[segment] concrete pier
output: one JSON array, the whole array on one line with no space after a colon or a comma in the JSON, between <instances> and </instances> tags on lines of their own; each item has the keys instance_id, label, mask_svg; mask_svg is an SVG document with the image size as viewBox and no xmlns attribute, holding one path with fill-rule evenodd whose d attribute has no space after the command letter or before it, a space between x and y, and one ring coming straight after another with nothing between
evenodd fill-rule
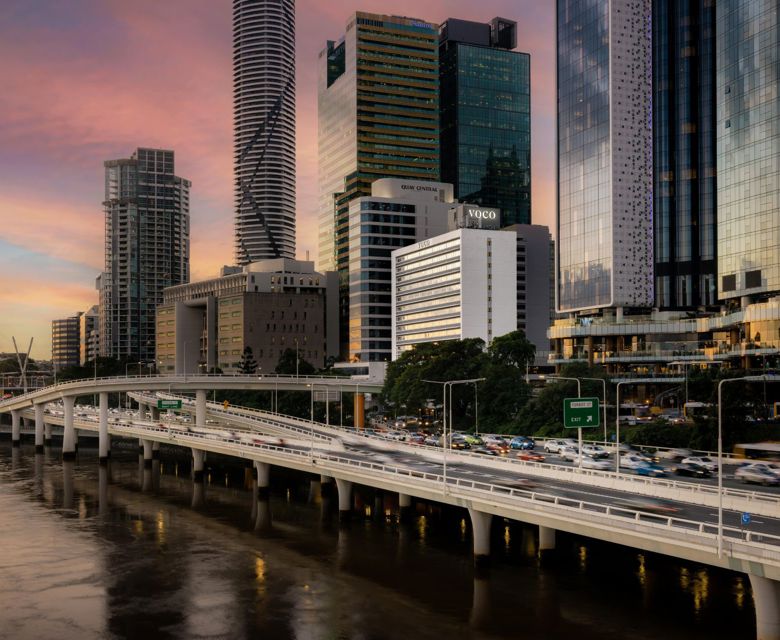
<instances>
[{"instance_id":1,"label":"concrete pier","mask_svg":"<svg viewBox=\"0 0 780 640\"><path fill-rule=\"evenodd\" d=\"M35 453L42 453L44 445L44 415L45 403L38 403L34 405L35 415Z\"/></svg>"},{"instance_id":2,"label":"concrete pier","mask_svg":"<svg viewBox=\"0 0 780 640\"><path fill-rule=\"evenodd\" d=\"M345 523L350 521L352 512L351 508L352 504L351 490L352 488L352 482L336 478L336 482L338 494L339 514L339 522Z\"/></svg>"},{"instance_id":3,"label":"concrete pier","mask_svg":"<svg viewBox=\"0 0 780 640\"><path fill-rule=\"evenodd\" d=\"M110 437L108 431L108 393L102 391L99 395L99 465L106 465L110 456Z\"/></svg>"},{"instance_id":4,"label":"concrete pier","mask_svg":"<svg viewBox=\"0 0 780 640\"><path fill-rule=\"evenodd\" d=\"M11 410L12 430L12 446L16 447L20 446L20 439L21 411L17 410Z\"/></svg>"},{"instance_id":5,"label":"concrete pier","mask_svg":"<svg viewBox=\"0 0 780 640\"><path fill-rule=\"evenodd\" d=\"M192 470L193 481L196 483L202 483L204 479L204 460L205 458L204 451L195 448L191 449L193 461Z\"/></svg>"},{"instance_id":6,"label":"concrete pier","mask_svg":"<svg viewBox=\"0 0 780 640\"><path fill-rule=\"evenodd\" d=\"M780 640L780 582L754 575L749 575L753 594L756 616L757 640Z\"/></svg>"},{"instance_id":7,"label":"concrete pier","mask_svg":"<svg viewBox=\"0 0 780 640\"><path fill-rule=\"evenodd\" d=\"M74 425L74 411L75 397L71 396L63 396L64 424L62 452L63 460L71 460L75 458L76 446L76 437Z\"/></svg>"},{"instance_id":8,"label":"concrete pier","mask_svg":"<svg viewBox=\"0 0 780 640\"><path fill-rule=\"evenodd\" d=\"M492 520L492 515L472 509L467 509L471 518L473 536L474 556L475 566L482 567L489 565L490 549L490 528Z\"/></svg>"}]
</instances>

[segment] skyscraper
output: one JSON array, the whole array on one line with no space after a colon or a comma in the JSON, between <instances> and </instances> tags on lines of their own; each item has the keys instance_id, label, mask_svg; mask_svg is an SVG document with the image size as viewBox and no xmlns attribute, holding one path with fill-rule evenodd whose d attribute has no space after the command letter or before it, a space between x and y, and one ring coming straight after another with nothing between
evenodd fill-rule
<instances>
[{"instance_id":1,"label":"skyscraper","mask_svg":"<svg viewBox=\"0 0 780 640\"><path fill-rule=\"evenodd\" d=\"M715 25L715 2L703 0L653 0L653 94L655 306L661 309L691 309L715 305L717 300L716 272L716 160Z\"/></svg>"},{"instance_id":2,"label":"skyscraper","mask_svg":"<svg viewBox=\"0 0 780 640\"><path fill-rule=\"evenodd\" d=\"M652 95L651 0L557 0L557 65L558 125L557 309L564 312L611 307L651 307L653 303L652 155L651 99Z\"/></svg>"},{"instance_id":3,"label":"skyscraper","mask_svg":"<svg viewBox=\"0 0 780 640\"><path fill-rule=\"evenodd\" d=\"M717 142L718 186L718 295L725 299L742 298L742 303L780 291L780 138L780 81L777 76L780 62L778 15L780 8L779 0L717 0ZM775 338L778 334L775 326L771 332ZM760 336L768 337L765 330Z\"/></svg>"},{"instance_id":4,"label":"skyscraper","mask_svg":"<svg viewBox=\"0 0 780 640\"><path fill-rule=\"evenodd\" d=\"M320 55L318 74L319 239L317 267L319 271L338 270L344 277L349 253L348 236L349 202L357 197L370 195L370 184L378 178L391 177L421 180L439 180L438 26L418 19L357 12L349 21L345 34L338 42L329 41Z\"/></svg>"},{"instance_id":5,"label":"skyscraper","mask_svg":"<svg viewBox=\"0 0 780 640\"><path fill-rule=\"evenodd\" d=\"M235 248L236 262L241 265L269 258L295 258L295 191L296 187L295 138L295 0L233 0L234 158L235 190Z\"/></svg>"},{"instance_id":6,"label":"skyscraper","mask_svg":"<svg viewBox=\"0 0 780 640\"><path fill-rule=\"evenodd\" d=\"M104 357L135 359L152 362L155 358L155 308L163 301L163 288L189 282L189 198L190 182L174 175L174 151L140 148L128 159L105 161L105 271L98 280L100 289L99 323L100 355Z\"/></svg>"},{"instance_id":7,"label":"skyscraper","mask_svg":"<svg viewBox=\"0 0 780 640\"><path fill-rule=\"evenodd\" d=\"M512 50L516 47L516 22L497 17L488 24L450 18L440 28L441 180L453 184L456 198L466 202L500 208L504 225L531 223L531 206L530 55Z\"/></svg>"},{"instance_id":8,"label":"skyscraper","mask_svg":"<svg viewBox=\"0 0 780 640\"><path fill-rule=\"evenodd\" d=\"M52 365L56 371L68 367L80 365L80 353L79 349L80 341L80 324L83 313L77 313L75 316L59 319L52 320Z\"/></svg>"}]
</instances>

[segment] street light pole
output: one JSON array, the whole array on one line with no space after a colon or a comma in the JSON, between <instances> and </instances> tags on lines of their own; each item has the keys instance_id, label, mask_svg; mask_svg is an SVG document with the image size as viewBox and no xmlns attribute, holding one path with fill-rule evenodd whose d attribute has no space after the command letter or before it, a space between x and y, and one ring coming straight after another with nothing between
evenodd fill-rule
<instances>
[{"instance_id":1,"label":"street light pole","mask_svg":"<svg viewBox=\"0 0 780 640\"><path fill-rule=\"evenodd\" d=\"M294 339L296 347L296 378L300 377L299 376L299 346L298 337L294 338Z\"/></svg>"},{"instance_id":2,"label":"street light pole","mask_svg":"<svg viewBox=\"0 0 780 640\"><path fill-rule=\"evenodd\" d=\"M603 411L604 441L606 446L607 438L607 407L606 384L606 380L603 378L580 378L584 380L600 382L603 388Z\"/></svg>"},{"instance_id":3,"label":"street light pole","mask_svg":"<svg viewBox=\"0 0 780 640\"><path fill-rule=\"evenodd\" d=\"M475 435L478 435L478 395L477 384L475 381L474 385L475 397Z\"/></svg>"},{"instance_id":4,"label":"street light pole","mask_svg":"<svg viewBox=\"0 0 780 640\"><path fill-rule=\"evenodd\" d=\"M619 434L619 417L620 401L619 403L620 386L625 382L618 382L616 388L616 439L615 446L616 468L616 474L620 474L620 451L619 447L620 443Z\"/></svg>"}]
</instances>

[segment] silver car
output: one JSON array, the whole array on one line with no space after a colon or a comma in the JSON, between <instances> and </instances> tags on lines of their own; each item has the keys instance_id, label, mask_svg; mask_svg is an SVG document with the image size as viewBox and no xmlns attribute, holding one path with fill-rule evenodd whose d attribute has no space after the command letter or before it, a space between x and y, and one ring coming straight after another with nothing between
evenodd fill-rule
<instances>
[{"instance_id":1,"label":"silver car","mask_svg":"<svg viewBox=\"0 0 780 640\"><path fill-rule=\"evenodd\" d=\"M767 486L771 485L776 487L780 482L780 477L774 473L764 465L758 464L751 464L740 467L734 473L734 478L746 483L757 483Z\"/></svg>"}]
</instances>

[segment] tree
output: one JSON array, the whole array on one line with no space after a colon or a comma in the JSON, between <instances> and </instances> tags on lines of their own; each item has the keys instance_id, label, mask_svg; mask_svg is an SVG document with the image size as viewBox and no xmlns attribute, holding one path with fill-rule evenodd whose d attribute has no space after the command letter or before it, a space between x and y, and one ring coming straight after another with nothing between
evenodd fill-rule
<instances>
[{"instance_id":1,"label":"tree","mask_svg":"<svg viewBox=\"0 0 780 640\"><path fill-rule=\"evenodd\" d=\"M305 375L310 375L316 373L316 368L309 362L301 358L299 358L296 368L296 357L299 355L295 349L287 348L281 355L275 368L275 373L294 375L294 374Z\"/></svg>"},{"instance_id":2,"label":"tree","mask_svg":"<svg viewBox=\"0 0 780 640\"><path fill-rule=\"evenodd\" d=\"M258 366L250 346L246 346L243 351L238 367L240 373L251 375L256 374Z\"/></svg>"},{"instance_id":3,"label":"tree","mask_svg":"<svg viewBox=\"0 0 780 640\"><path fill-rule=\"evenodd\" d=\"M488 349L488 353L494 362L504 365L508 365L523 369L528 364L533 362L535 354L535 346L527 340L525 333L521 330L516 330L507 334L498 337L493 340Z\"/></svg>"}]
</instances>

